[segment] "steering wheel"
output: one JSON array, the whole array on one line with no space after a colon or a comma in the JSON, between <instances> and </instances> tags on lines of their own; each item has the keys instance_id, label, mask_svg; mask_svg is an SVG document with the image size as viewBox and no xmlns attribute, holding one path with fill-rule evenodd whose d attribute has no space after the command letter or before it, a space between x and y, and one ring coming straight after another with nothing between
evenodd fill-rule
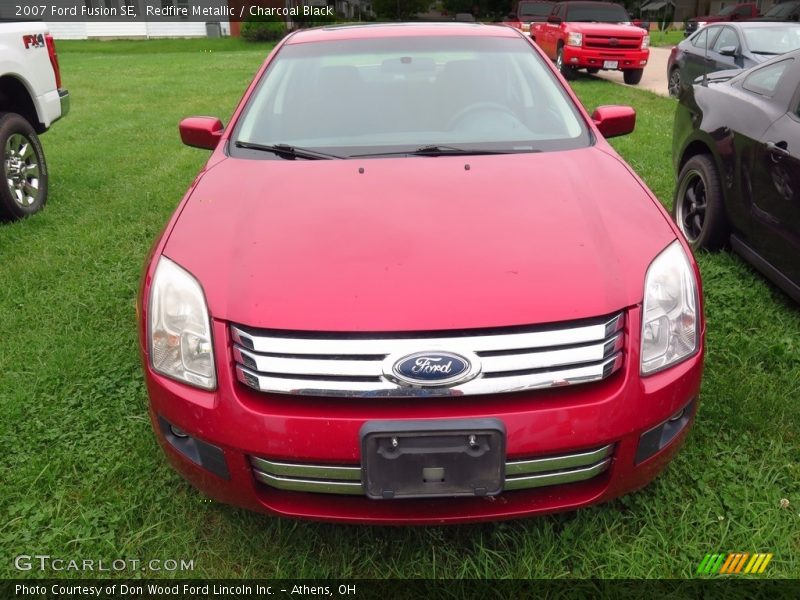
<instances>
[{"instance_id":1,"label":"steering wheel","mask_svg":"<svg viewBox=\"0 0 800 600\"><path fill-rule=\"evenodd\" d=\"M519 119L513 111L500 103L487 101L482 101L471 104L463 108L451 116L447 124L447 129L450 130L456 129L460 123L469 117L473 117L479 113L495 113L510 117L519 123Z\"/></svg>"}]
</instances>

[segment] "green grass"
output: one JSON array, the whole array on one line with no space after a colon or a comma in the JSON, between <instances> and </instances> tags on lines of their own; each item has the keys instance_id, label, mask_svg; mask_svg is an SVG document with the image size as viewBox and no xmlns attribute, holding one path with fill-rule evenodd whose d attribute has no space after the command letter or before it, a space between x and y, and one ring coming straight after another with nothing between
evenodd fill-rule
<instances>
[{"instance_id":1,"label":"green grass","mask_svg":"<svg viewBox=\"0 0 800 600\"><path fill-rule=\"evenodd\" d=\"M51 173L51 199L46 211L24 222L0 226L0 408L0 466L0 549L4 578L25 575L13 570L13 556L42 553L65 558L194 558L193 576L226 577L689 577L706 552L755 551L776 553L767 574L777 577L797 576L800 572L800 309L733 255L701 255L708 321L707 366L699 417L684 449L661 477L644 490L608 504L568 514L505 523L443 528L377 528L337 526L275 519L208 502L169 468L151 432L136 345L134 300L145 253L208 155L179 145L178 119L191 114L213 114L227 119L269 48L230 41L63 42L59 44L63 77L73 96L73 113L43 137ZM601 104L628 103L638 108L637 132L613 143L668 206L674 180L669 156L673 102L642 91L586 77L574 84L589 109Z\"/></svg>"},{"instance_id":2,"label":"green grass","mask_svg":"<svg viewBox=\"0 0 800 600\"><path fill-rule=\"evenodd\" d=\"M668 30L664 31L650 31L651 45L654 46L665 46L670 47L676 45L685 38L682 30Z\"/></svg>"}]
</instances>

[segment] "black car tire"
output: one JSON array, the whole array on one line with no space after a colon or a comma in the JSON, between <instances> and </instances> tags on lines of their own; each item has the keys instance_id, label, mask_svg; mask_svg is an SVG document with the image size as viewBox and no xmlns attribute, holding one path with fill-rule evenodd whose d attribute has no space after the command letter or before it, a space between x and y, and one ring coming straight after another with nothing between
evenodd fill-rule
<instances>
[{"instance_id":1,"label":"black car tire","mask_svg":"<svg viewBox=\"0 0 800 600\"><path fill-rule=\"evenodd\" d=\"M679 97L682 85L681 78L680 68L676 66L670 72L668 78L668 92L671 97L675 98Z\"/></svg>"},{"instance_id":2,"label":"black car tire","mask_svg":"<svg viewBox=\"0 0 800 600\"><path fill-rule=\"evenodd\" d=\"M643 74L643 69L632 69L623 71L624 82L629 85L637 85L641 81Z\"/></svg>"},{"instance_id":3,"label":"black car tire","mask_svg":"<svg viewBox=\"0 0 800 600\"><path fill-rule=\"evenodd\" d=\"M673 218L691 246L696 249L701 248L712 251L718 250L724 247L728 241L730 229L725 210L723 194L718 170L711 156L706 154L700 154L689 159L681 170L678 178L673 206Z\"/></svg>"},{"instance_id":4,"label":"black car tire","mask_svg":"<svg viewBox=\"0 0 800 600\"><path fill-rule=\"evenodd\" d=\"M574 79L576 74L576 68L564 65L563 60L563 46L559 46L557 52L556 64L561 73L565 79L569 81Z\"/></svg>"},{"instance_id":5,"label":"black car tire","mask_svg":"<svg viewBox=\"0 0 800 600\"><path fill-rule=\"evenodd\" d=\"M36 132L27 120L17 113L0 113L0 178L0 219L9 220L17 220L31 215L42 209L46 202L48 190L48 177L44 152Z\"/></svg>"}]
</instances>

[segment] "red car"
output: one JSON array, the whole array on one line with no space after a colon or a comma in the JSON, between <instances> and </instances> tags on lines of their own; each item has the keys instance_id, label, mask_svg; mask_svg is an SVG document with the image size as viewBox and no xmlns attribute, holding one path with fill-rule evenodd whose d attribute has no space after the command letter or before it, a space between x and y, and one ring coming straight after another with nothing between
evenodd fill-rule
<instances>
[{"instance_id":1,"label":"red car","mask_svg":"<svg viewBox=\"0 0 800 600\"><path fill-rule=\"evenodd\" d=\"M196 116L180 123L183 142L214 151L153 248L145 266L138 308L142 353L154 432L173 466L194 485L216 500L277 515L356 523L427 524L492 520L570 510L611 499L648 484L675 454L696 414L702 371L704 330L699 272L687 244L660 203L604 139L632 131L636 115L629 107L603 106L589 116L546 57L529 39L511 28L467 23L330 27L298 31L286 37L266 59L226 128L216 119ZM524 173L529 184L522 186L509 173Z\"/></svg>"}]
</instances>

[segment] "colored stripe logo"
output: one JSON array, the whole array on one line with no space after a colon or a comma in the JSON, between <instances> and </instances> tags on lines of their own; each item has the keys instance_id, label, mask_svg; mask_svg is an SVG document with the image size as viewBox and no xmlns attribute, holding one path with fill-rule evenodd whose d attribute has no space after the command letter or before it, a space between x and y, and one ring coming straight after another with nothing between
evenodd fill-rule
<instances>
[{"instance_id":1,"label":"colored stripe logo","mask_svg":"<svg viewBox=\"0 0 800 600\"><path fill-rule=\"evenodd\" d=\"M696 570L696 574L763 574L767 566L773 557L773 553L729 553L727 554L706 554Z\"/></svg>"}]
</instances>

